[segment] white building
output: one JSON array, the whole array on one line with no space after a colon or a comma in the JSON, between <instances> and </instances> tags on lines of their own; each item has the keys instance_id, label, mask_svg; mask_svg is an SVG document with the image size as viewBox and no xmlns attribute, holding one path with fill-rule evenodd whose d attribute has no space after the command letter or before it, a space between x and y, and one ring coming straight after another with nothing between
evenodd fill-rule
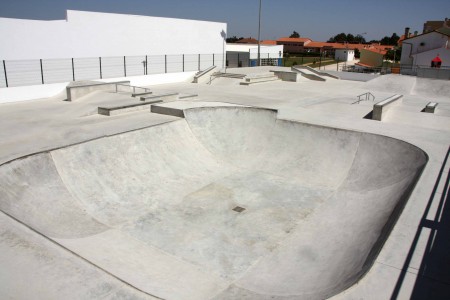
<instances>
[{"instance_id":1,"label":"white building","mask_svg":"<svg viewBox=\"0 0 450 300\"><path fill-rule=\"evenodd\" d=\"M402 43L402 47L401 64L406 65L425 67L430 67L432 59L439 55L442 61L442 67L450 67L450 27L443 27L434 31L426 33L406 39Z\"/></svg>"},{"instance_id":2,"label":"white building","mask_svg":"<svg viewBox=\"0 0 450 300\"><path fill-rule=\"evenodd\" d=\"M342 61L353 61L355 56L355 52L354 49L336 49L335 52L335 60Z\"/></svg>"},{"instance_id":3,"label":"white building","mask_svg":"<svg viewBox=\"0 0 450 300\"><path fill-rule=\"evenodd\" d=\"M215 54L219 57L224 51L227 27L226 23L131 15L77 11L68 10L66 20L49 21L0 18L0 60L51 59L59 58L102 57L144 55Z\"/></svg>"},{"instance_id":4,"label":"white building","mask_svg":"<svg viewBox=\"0 0 450 300\"><path fill-rule=\"evenodd\" d=\"M49 21L0 18L0 88L56 83L84 80L91 80L171 73L176 74L196 72L214 65L220 68L225 68L226 23L130 15L76 11L68 10L66 20Z\"/></svg>"},{"instance_id":5,"label":"white building","mask_svg":"<svg viewBox=\"0 0 450 300\"><path fill-rule=\"evenodd\" d=\"M226 45L226 63L227 67L244 67L255 66L257 65L258 51L258 44L238 44L230 43ZM282 66L283 50L283 45L260 45L260 53L261 65Z\"/></svg>"}]
</instances>

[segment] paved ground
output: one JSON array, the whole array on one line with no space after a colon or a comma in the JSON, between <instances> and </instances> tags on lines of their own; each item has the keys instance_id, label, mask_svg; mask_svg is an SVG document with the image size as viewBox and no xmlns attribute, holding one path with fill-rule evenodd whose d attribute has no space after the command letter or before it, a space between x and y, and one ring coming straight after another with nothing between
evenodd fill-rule
<instances>
[{"instance_id":1,"label":"paved ground","mask_svg":"<svg viewBox=\"0 0 450 300\"><path fill-rule=\"evenodd\" d=\"M301 81L297 83L280 82L243 86L235 79L220 78L207 85L186 83L154 86L155 92L173 91L198 94L199 98L166 104L173 107L198 107L186 110L186 119L141 112L108 117L96 115L96 106L131 101L125 94L94 93L74 102L63 101L63 94L52 99L1 105L0 116L0 183L0 250L0 294L3 298L78 299L83 298L250 299L319 299L337 294L336 299L448 298L450 281L446 251L448 244L448 205L445 201L450 163L445 161L450 139L450 88L447 82L395 75L385 75L366 82L330 79L325 82ZM382 122L363 119L372 109L373 101L352 105L358 95L370 91L379 101L397 92L405 96L402 103L393 108ZM378 255L396 213L401 211L404 195L413 191L395 227ZM435 115L420 112L429 101L440 102ZM268 68L243 68L232 72L267 72ZM279 111L227 106L223 103L274 109ZM412 185L428 157L428 162L414 190ZM215 101L221 103L219 108L197 108L214 106ZM245 208L243 212L232 211L237 206ZM431 248L429 237L436 239Z\"/></svg>"}]
</instances>

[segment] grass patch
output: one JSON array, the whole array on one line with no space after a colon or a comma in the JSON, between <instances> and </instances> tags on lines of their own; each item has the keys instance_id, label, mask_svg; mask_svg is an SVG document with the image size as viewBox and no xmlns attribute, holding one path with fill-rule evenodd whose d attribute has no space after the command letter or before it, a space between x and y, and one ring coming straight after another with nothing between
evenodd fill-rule
<instances>
[{"instance_id":1,"label":"grass patch","mask_svg":"<svg viewBox=\"0 0 450 300\"><path fill-rule=\"evenodd\" d=\"M307 65L314 68L319 67L319 65L323 66L337 63L338 62L333 59L329 58L322 58L322 62L320 64L320 57L285 57L287 58L283 58L283 66L288 67L290 67L294 65Z\"/></svg>"}]
</instances>

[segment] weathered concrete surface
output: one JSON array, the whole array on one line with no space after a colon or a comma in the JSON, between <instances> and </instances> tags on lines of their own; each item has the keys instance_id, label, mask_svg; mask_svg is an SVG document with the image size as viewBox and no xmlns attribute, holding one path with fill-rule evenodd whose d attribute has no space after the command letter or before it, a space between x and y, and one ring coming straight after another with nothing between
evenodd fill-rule
<instances>
[{"instance_id":1,"label":"weathered concrete surface","mask_svg":"<svg viewBox=\"0 0 450 300\"><path fill-rule=\"evenodd\" d=\"M239 297L251 291L257 294L255 298L292 296L319 299L336 294L356 282L373 263L380 248L427 160L426 155L419 149L403 142L373 135L301 124L277 119L275 110L224 106L184 110L186 119L68 147L5 164L0 169L0 181L3 187L0 191L0 208L6 213L131 285L158 297L170 299L199 299ZM237 206L244 207L245 211L239 214L231 209Z\"/></svg>"},{"instance_id":2,"label":"weathered concrete surface","mask_svg":"<svg viewBox=\"0 0 450 300\"><path fill-rule=\"evenodd\" d=\"M441 168L448 175L450 163L443 165L450 140L450 103L445 91L448 85L391 74L368 82L328 81L277 82L248 87L221 85L182 84L151 87L157 92L198 93L198 99L169 103L173 109L185 109L187 120L145 112L109 117L95 115L98 106L124 102L122 95L97 92L72 103L53 99L5 105L0 108L0 170L3 174L0 199L18 199L2 202L5 210L30 223L36 232L2 214L0 294L3 298L76 299L152 297L147 291L155 291L156 296L172 299L244 298L269 299L274 295L281 299L326 297L350 285L374 263L368 274L334 299L389 299L397 290L399 299L408 299L417 294L423 277L419 272L426 254L430 229L424 228L417 243L413 240L425 210L430 221L439 211L441 195L445 195L445 176L437 177ZM385 236L379 225L386 216L395 201L402 201L401 192L411 190L411 168L420 167L420 159L407 163L408 153L422 153L408 144L363 132L393 137L418 146L428 154L429 160L398 221L378 256L371 249L379 249ZM213 126L203 127L204 123L226 122L207 108L203 118L188 107L210 107L215 101L280 110L276 120L272 110L263 111L264 118L253 118L251 114L230 118L225 134ZM351 104L357 95L369 90L380 100L396 93L405 94L401 105L392 108L383 123L363 119L373 103ZM450 283L441 273L449 268L441 268L439 272L426 273L427 280L434 280L433 293L444 295ZM440 102L435 114L420 113L428 101ZM367 193L356 188L361 186L359 180L369 181ZM289 274L306 285L290 284ZM231 209L236 206L246 207L240 214ZM298 274L299 265L311 271ZM255 128L251 126L255 120L265 120ZM214 147L229 141L233 146ZM292 148L299 153L291 159ZM336 285L328 285L337 275ZM317 142L327 146L316 149ZM262 73L275 68L261 68ZM15 160L37 152L43 153ZM239 146L248 142L248 148Z\"/></svg>"}]
</instances>

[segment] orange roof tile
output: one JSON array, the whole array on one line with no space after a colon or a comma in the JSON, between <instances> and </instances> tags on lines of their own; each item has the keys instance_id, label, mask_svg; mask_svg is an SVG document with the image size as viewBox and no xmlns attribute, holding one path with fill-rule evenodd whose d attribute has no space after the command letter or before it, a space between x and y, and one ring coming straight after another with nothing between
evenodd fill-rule
<instances>
[{"instance_id":1,"label":"orange roof tile","mask_svg":"<svg viewBox=\"0 0 450 300\"><path fill-rule=\"evenodd\" d=\"M277 39L277 42L296 42L300 43L311 42L312 40L308 38L295 38L283 37L279 39Z\"/></svg>"},{"instance_id":2,"label":"orange roof tile","mask_svg":"<svg viewBox=\"0 0 450 300\"><path fill-rule=\"evenodd\" d=\"M264 40L260 42L262 43L260 44L269 45L277 45L277 41L273 40Z\"/></svg>"},{"instance_id":3,"label":"orange roof tile","mask_svg":"<svg viewBox=\"0 0 450 300\"><path fill-rule=\"evenodd\" d=\"M387 50L375 47L369 47L371 48L363 49L363 50L372 52L377 53L383 55L385 55L387 52Z\"/></svg>"}]
</instances>

